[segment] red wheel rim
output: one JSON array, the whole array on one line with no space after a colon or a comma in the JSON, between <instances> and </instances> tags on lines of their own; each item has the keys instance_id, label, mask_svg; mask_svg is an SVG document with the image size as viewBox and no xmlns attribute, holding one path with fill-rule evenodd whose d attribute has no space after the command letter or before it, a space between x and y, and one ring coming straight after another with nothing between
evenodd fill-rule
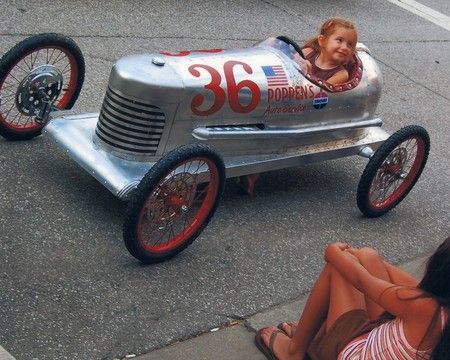
<instances>
[{"instance_id":1,"label":"red wheel rim","mask_svg":"<svg viewBox=\"0 0 450 360\"><path fill-rule=\"evenodd\" d=\"M16 108L15 101L15 95L19 84L32 70L41 65L51 65L57 67L61 72L63 76L63 89L54 103L56 107L63 109L68 105L76 90L78 75L78 68L76 60L72 53L63 47L55 46L42 46L27 53L15 62L8 73L0 81L0 91L2 95L2 100L0 103L0 121L5 127L18 132L28 132L39 129L45 125L35 121L35 116L27 116L23 114Z\"/></svg>"},{"instance_id":2,"label":"red wheel rim","mask_svg":"<svg viewBox=\"0 0 450 360\"><path fill-rule=\"evenodd\" d=\"M165 177L160 180L141 208L137 224L137 237L140 244L147 252L162 253L170 251L180 246L200 229L213 207L218 193L219 183L219 175L218 168L212 160L204 157L193 157L182 162L169 171Z\"/></svg>"},{"instance_id":3,"label":"red wheel rim","mask_svg":"<svg viewBox=\"0 0 450 360\"><path fill-rule=\"evenodd\" d=\"M371 184L369 192L369 203L372 208L379 210L389 207L397 202L410 188L417 177L424 159L425 149L425 144L423 140L420 136L416 135L405 140L394 148L385 159L377 171Z\"/></svg>"}]
</instances>

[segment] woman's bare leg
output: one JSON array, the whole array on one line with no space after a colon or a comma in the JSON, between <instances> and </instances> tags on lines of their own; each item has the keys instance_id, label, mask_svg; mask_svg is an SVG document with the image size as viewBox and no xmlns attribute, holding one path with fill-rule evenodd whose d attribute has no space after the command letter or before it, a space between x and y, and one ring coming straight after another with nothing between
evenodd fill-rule
<instances>
[{"instance_id":1,"label":"woman's bare leg","mask_svg":"<svg viewBox=\"0 0 450 360\"><path fill-rule=\"evenodd\" d=\"M327 264L322 271L315 283L311 291L304 308L297 327L294 337L291 339L283 334L279 334L276 339L274 346L274 352L279 359L303 359L306 353L307 349L325 320L327 315L329 305L330 293L330 286L331 266ZM269 344L271 333L277 329L272 327L262 331L261 335L265 344Z\"/></svg>"},{"instance_id":2,"label":"woman's bare leg","mask_svg":"<svg viewBox=\"0 0 450 360\"><path fill-rule=\"evenodd\" d=\"M308 348L322 325L326 321L326 331L330 328L337 318L346 312L356 309L365 309L365 302L364 295L352 285L341 275L331 265L327 264L317 280L308 298L297 326L294 336L291 339L284 334L278 334L274 343L274 352L277 358L281 360L292 359L302 359L304 358ZM270 327L261 332L264 343L268 344L272 333L277 330L275 327Z\"/></svg>"},{"instance_id":3,"label":"woman's bare leg","mask_svg":"<svg viewBox=\"0 0 450 360\"><path fill-rule=\"evenodd\" d=\"M330 286L332 269L331 265L327 264L314 285L311 291L298 322L298 324L291 342L289 346L289 352L297 354L301 360L305 355L308 348L326 319L330 301Z\"/></svg>"},{"instance_id":4,"label":"woman's bare leg","mask_svg":"<svg viewBox=\"0 0 450 360\"><path fill-rule=\"evenodd\" d=\"M379 278L387 281L392 282L385 264L380 256L377 251L369 247L365 247L352 252L358 259L362 266L371 274ZM366 307L370 320L376 319L385 312L385 309L383 308L367 296L365 298Z\"/></svg>"},{"instance_id":5,"label":"woman's bare leg","mask_svg":"<svg viewBox=\"0 0 450 360\"><path fill-rule=\"evenodd\" d=\"M357 309L366 309L365 297L364 294L357 289L349 282L336 270L332 267L330 286L330 300L326 322L326 331L328 331L338 318L349 311Z\"/></svg>"}]
</instances>

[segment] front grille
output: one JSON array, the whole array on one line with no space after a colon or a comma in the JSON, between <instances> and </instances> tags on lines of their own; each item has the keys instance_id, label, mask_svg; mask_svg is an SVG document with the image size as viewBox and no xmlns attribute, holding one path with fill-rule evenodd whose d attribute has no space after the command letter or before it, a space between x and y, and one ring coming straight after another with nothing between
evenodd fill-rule
<instances>
[{"instance_id":1,"label":"front grille","mask_svg":"<svg viewBox=\"0 0 450 360\"><path fill-rule=\"evenodd\" d=\"M149 155L154 155L157 150L161 136L163 132L165 123L165 114L156 106L145 103L132 100L127 98L108 87L102 106L96 129L97 136L104 142L120 151L128 154Z\"/></svg>"}]
</instances>

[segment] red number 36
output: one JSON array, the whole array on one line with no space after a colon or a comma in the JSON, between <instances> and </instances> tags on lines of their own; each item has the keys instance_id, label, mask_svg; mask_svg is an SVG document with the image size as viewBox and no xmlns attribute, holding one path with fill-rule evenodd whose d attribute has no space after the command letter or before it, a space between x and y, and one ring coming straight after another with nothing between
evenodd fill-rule
<instances>
[{"instance_id":1,"label":"red number 36","mask_svg":"<svg viewBox=\"0 0 450 360\"><path fill-rule=\"evenodd\" d=\"M237 83L233 71L234 67L238 65L242 66L244 70L247 74L252 74L253 70L248 64L238 61L227 61L223 66L227 88L227 94L224 89L220 86L222 78L219 72L211 66L203 64L199 64L191 65L188 69L191 74L196 77L200 77L199 68L204 69L210 73L211 81L203 87L214 94L214 102L209 109L201 110L198 108L204 103L204 96L201 94L196 94L191 102L191 109L193 113L199 116L205 116L213 114L220 110L225 103L228 94L229 107L236 113L248 113L254 110L260 102L261 96L261 92L257 84L250 80L243 80ZM251 94L251 101L246 105L242 105L239 99L239 91L245 88L249 89Z\"/></svg>"}]
</instances>

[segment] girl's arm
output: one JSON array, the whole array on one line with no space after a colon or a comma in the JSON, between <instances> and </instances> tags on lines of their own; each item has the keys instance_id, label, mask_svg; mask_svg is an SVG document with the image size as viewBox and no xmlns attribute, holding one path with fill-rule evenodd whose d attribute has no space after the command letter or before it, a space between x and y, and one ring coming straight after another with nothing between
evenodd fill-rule
<instances>
[{"instance_id":1,"label":"girl's arm","mask_svg":"<svg viewBox=\"0 0 450 360\"><path fill-rule=\"evenodd\" d=\"M417 311L427 316L430 309L429 304L431 299L427 298L422 298L414 299L423 293L415 287L411 287L399 286L393 283L378 278L370 274L359 262L357 257L345 250L349 248L347 244L340 243L329 244L325 252L325 260L329 262L345 279L371 299L396 317L406 318L414 314L418 315Z\"/></svg>"},{"instance_id":2,"label":"girl's arm","mask_svg":"<svg viewBox=\"0 0 450 360\"><path fill-rule=\"evenodd\" d=\"M314 52L314 49L309 47L305 47L303 48L302 49L303 54L305 57L308 56L313 50Z\"/></svg>"},{"instance_id":3,"label":"girl's arm","mask_svg":"<svg viewBox=\"0 0 450 360\"><path fill-rule=\"evenodd\" d=\"M342 84L348 81L349 77L347 70L342 70L338 72L331 77L326 80L329 83L333 85Z\"/></svg>"}]
</instances>

